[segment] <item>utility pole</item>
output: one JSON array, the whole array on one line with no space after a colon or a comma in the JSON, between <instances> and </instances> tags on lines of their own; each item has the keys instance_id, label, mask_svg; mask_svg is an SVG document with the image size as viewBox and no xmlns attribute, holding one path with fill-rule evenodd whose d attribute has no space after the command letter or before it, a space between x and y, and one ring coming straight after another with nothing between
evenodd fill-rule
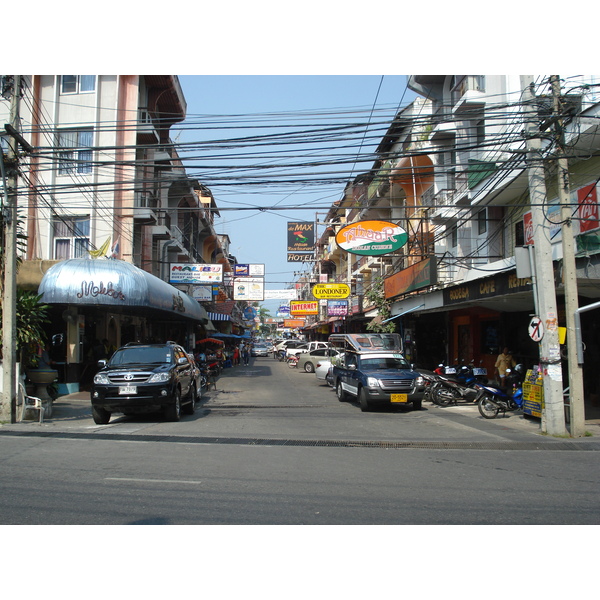
<instances>
[{"instance_id":1,"label":"utility pole","mask_svg":"<svg viewBox=\"0 0 600 600\"><path fill-rule=\"evenodd\" d=\"M539 134L538 112L534 103L533 76L524 74L521 78L522 97L524 105L524 120L526 139L530 201L533 226L535 269L538 284L537 288L539 316L544 325L544 334L539 346L541 367L543 376L544 408L542 412L542 431L551 435L562 436L567 434L565 422L557 309L550 232L545 217L543 207L547 205L547 199L544 168L541 153L541 141Z\"/></svg>"},{"instance_id":2,"label":"utility pole","mask_svg":"<svg viewBox=\"0 0 600 600\"><path fill-rule=\"evenodd\" d=\"M555 128L559 152L558 161L558 192L561 209L563 261L563 276L565 299L567 338L567 348L569 349L568 366L570 405L570 429L571 437L581 437L585 434L584 393L582 368L577 359L577 342L575 318L579 307L578 302L578 292L572 221L572 209L570 205L570 188L568 160L565 155L565 140L561 101L561 86L559 76L553 74L551 78L553 102L553 115L555 119Z\"/></svg>"},{"instance_id":3,"label":"utility pole","mask_svg":"<svg viewBox=\"0 0 600 600\"><path fill-rule=\"evenodd\" d=\"M16 263L17 196L18 140L11 134L7 139L9 144L7 155L7 161L3 169L6 173L4 192L3 220L4 228L4 278L2 292L2 367L3 387L2 402L0 406L0 421L14 423L16 408ZM18 132L19 124L19 113L18 109L21 80L20 75L14 75L13 80L13 87L10 111L10 124L6 129Z\"/></svg>"}]
</instances>

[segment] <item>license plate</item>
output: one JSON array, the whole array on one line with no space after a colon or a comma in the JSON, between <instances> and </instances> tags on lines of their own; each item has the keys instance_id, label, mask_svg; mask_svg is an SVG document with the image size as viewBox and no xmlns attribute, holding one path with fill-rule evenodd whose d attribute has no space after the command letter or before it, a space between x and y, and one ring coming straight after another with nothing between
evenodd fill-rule
<instances>
[{"instance_id":1,"label":"license plate","mask_svg":"<svg viewBox=\"0 0 600 600\"><path fill-rule=\"evenodd\" d=\"M408 395L406 394L391 394L390 402L403 403L407 403L408 401Z\"/></svg>"},{"instance_id":2,"label":"license plate","mask_svg":"<svg viewBox=\"0 0 600 600\"><path fill-rule=\"evenodd\" d=\"M132 395L137 393L137 386L120 386L119 389L119 395Z\"/></svg>"}]
</instances>

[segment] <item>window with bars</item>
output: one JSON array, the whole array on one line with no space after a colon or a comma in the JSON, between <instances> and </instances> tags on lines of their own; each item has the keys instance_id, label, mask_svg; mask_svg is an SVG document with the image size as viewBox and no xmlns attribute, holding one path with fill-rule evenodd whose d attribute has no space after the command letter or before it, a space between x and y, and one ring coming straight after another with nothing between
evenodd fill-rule
<instances>
[{"instance_id":1,"label":"window with bars","mask_svg":"<svg viewBox=\"0 0 600 600\"><path fill-rule=\"evenodd\" d=\"M63 130L58 132L58 136L57 145L59 149L58 158L59 161L58 170L59 175L85 174L92 172L92 161L93 129L81 129L79 130Z\"/></svg>"},{"instance_id":2,"label":"window with bars","mask_svg":"<svg viewBox=\"0 0 600 600\"><path fill-rule=\"evenodd\" d=\"M95 91L96 83L96 75L62 75L60 89L62 94L90 93Z\"/></svg>"},{"instance_id":3,"label":"window with bars","mask_svg":"<svg viewBox=\"0 0 600 600\"><path fill-rule=\"evenodd\" d=\"M55 220L53 224L54 256L54 260L62 260L72 258L86 258L89 245L90 220L89 216L63 216Z\"/></svg>"}]
</instances>

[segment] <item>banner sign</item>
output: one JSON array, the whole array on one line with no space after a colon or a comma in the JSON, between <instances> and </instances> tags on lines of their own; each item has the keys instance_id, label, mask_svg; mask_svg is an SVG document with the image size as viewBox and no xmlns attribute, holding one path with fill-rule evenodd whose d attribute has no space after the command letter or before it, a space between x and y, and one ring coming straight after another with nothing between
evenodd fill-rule
<instances>
[{"instance_id":1,"label":"banner sign","mask_svg":"<svg viewBox=\"0 0 600 600\"><path fill-rule=\"evenodd\" d=\"M265 290L265 300L274 299L289 300L293 300L297 299L297 291L294 289L286 289L284 290Z\"/></svg>"},{"instance_id":2,"label":"banner sign","mask_svg":"<svg viewBox=\"0 0 600 600\"><path fill-rule=\"evenodd\" d=\"M408 235L404 229L393 223L384 221L366 220L347 225L338 231L335 237L336 244L347 253L370 256L375 256L389 254L399 249L405 245L408 239Z\"/></svg>"},{"instance_id":3,"label":"banner sign","mask_svg":"<svg viewBox=\"0 0 600 600\"><path fill-rule=\"evenodd\" d=\"M286 328L300 328L304 326L305 324L305 320L303 319L285 319L283 323L283 327Z\"/></svg>"},{"instance_id":4,"label":"banner sign","mask_svg":"<svg viewBox=\"0 0 600 600\"><path fill-rule=\"evenodd\" d=\"M237 300L264 301L264 280L261 278L253 278L244 277L240 278L235 278L233 286L233 299Z\"/></svg>"},{"instance_id":5,"label":"banner sign","mask_svg":"<svg viewBox=\"0 0 600 600\"><path fill-rule=\"evenodd\" d=\"M193 287L191 295L195 300L200 301L212 301L213 297L213 290L212 286L202 286L198 285Z\"/></svg>"},{"instance_id":6,"label":"banner sign","mask_svg":"<svg viewBox=\"0 0 600 600\"><path fill-rule=\"evenodd\" d=\"M347 284L339 283L320 283L314 285L312 289L313 296L318 299L342 299L350 297L350 288Z\"/></svg>"},{"instance_id":7,"label":"banner sign","mask_svg":"<svg viewBox=\"0 0 600 600\"><path fill-rule=\"evenodd\" d=\"M318 301L290 301L290 313L292 316L307 315L318 315Z\"/></svg>"},{"instance_id":8,"label":"banner sign","mask_svg":"<svg viewBox=\"0 0 600 600\"><path fill-rule=\"evenodd\" d=\"M315 222L288 222L287 227L288 234L287 239L287 248L288 252L313 252L315 248L314 231L315 226Z\"/></svg>"},{"instance_id":9,"label":"banner sign","mask_svg":"<svg viewBox=\"0 0 600 600\"><path fill-rule=\"evenodd\" d=\"M600 228L599 213L597 199L596 185L592 184L577 190L578 210L578 217L580 220L580 233L585 233Z\"/></svg>"},{"instance_id":10,"label":"banner sign","mask_svg":"<svg viewBox=\"0 0 600 600\"><path fill-rule=\"evenodd\" d=\"M170 274L169 283L177 283L181 284L186 283L190 284L223 282L223 264L203 264L171 263L170 268Z\"/></svg>"}]
</instances>

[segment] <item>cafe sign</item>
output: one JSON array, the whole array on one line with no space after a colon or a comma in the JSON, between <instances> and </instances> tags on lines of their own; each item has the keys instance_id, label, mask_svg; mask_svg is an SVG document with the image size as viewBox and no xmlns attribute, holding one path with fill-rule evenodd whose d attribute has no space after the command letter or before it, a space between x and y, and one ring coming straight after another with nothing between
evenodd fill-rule
<instances>
[{"instance_id":1,"label":"cafe sign","mask_svg":"<svg viewBox=\"0 0 600 600\"><path fill-rule=\"evenodd\" d=\"M347 225L338 231L335 238L336 243L341 249L353 254L371 256L377 256L392 253L405 245L408 239L408 235L404 229L393 223L385 221L367 220Z\"/></svg>"},{"instance_id":2,"label":"cafe sign","mask_svg":"<svg viewBox=\"0 0 600 600\"><path fill-rule=\"evenodd\" d=\"M344 299L350 297L350 288L347 284L339 283L325 283L321 284L315 284L312 289L313 296L318 299Z\"/></svg>"}]
</instances>

